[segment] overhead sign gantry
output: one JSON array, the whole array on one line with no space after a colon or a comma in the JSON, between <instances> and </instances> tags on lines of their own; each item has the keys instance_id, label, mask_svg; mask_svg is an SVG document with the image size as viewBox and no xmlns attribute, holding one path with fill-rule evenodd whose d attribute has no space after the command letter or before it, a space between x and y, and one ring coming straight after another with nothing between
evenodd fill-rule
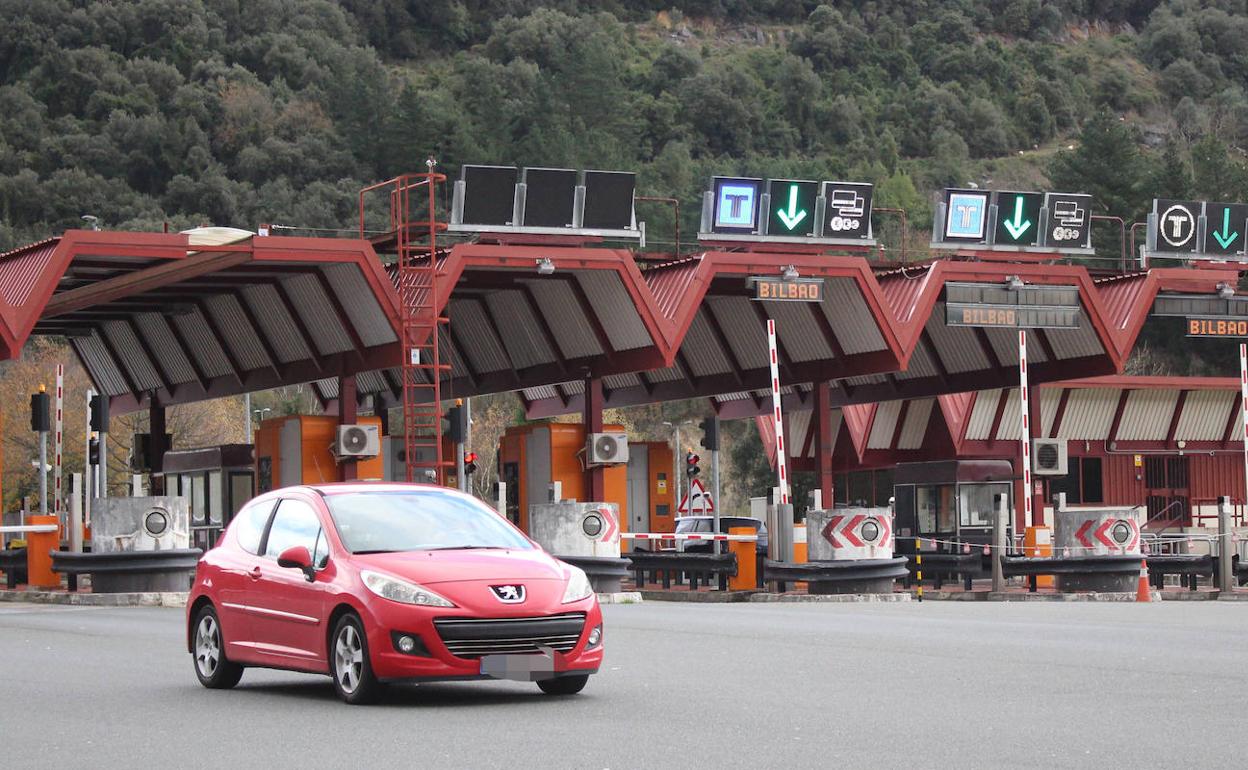
<instances>
[{"instance_id":1,"label":"overhead sign gantry","mask_svg":"<svg viewBox=\"0 0 1248 770\"><path fill-rule=\"evenodd\" d=\"M1248 204L1154 199L1152 212L1148 216L1145 252L1147 256L1193 260L1229 260L1242 261L1248 258Z\"/></svg>"},{"instance_id":2,"label":"overhead sign gantry","mask_svg":"<svg viewBox=\"0 0 1248 770\"><path fill-rule=\"evenodd\" d=\"M873 185L867 183L736 177L713 177L704 196L699 239L703 241L741 241L838 246L875 246L871 222Z\"/></svg>"},{"instance_id":3,"label":"overhead sign gantry","mask_svg":"<svg viewBox=\"0 0 1248 770\"><path fill-rule=\"evenodd\" d=\"M931 246L935 249L957 249L973 247L1013 251L1089 255L1093 253L1091 243L1091 196L1071 193L985 190L975 189L946 189L936 212Z\"/></svg>"}]
</instances>

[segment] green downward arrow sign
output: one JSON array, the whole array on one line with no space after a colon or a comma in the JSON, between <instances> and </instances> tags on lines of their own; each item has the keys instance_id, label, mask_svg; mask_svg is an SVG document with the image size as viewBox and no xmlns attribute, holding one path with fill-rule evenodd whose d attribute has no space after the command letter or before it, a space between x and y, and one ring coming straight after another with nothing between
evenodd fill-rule
<instances>
[{"instance_id":1,"label":"green downward arrow sign","mask_svg":"<svg viewBox=\"0 0 1248 770\"><path fill-rule=\"evenodd\" d=\"M1223 226L1221 231L1214 231L1213 235L1222 249L1227 249L1239 236L1238 232L1232 232L1230 228L1230 219L1231 211L1229 206L1224 208Z\"/></svg>"},{"instance_id":2,"label":"green downward arrow sign","mask_svg":"<svg viewBox=\"0 0 1248 770\"><path fill-rule=\"evenodd\" d=\"M798 202L799 190L798 185L794 184L790 185L788 210L781 209L777 210L776 214L790 231L794 230L807 216L807 211L804 209L798 210L799 200Z\"/></svg>"},{"instance_id":3,"label":"green downward arrow sign","mask_svg":"<svg viewBox=\"0 0 1248 770\"><path fill-rule=\"evenodd\" d=\"M1024 233L1031 227L1031 221L1024 218L1024 197L1018 194L1015 198L1015 209L1013 221L1007 219L1003 224L1013 239L1019 240Z\"/></svg>"}]
</instances>

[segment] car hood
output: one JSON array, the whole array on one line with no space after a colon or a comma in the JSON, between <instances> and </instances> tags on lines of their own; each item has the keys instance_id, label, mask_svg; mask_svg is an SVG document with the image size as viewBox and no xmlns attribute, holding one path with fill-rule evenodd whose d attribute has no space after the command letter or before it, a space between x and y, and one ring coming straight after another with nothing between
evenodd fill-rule
<instances>
[{"instance_id":1,"label":"car hood","mask_svg":"<svg viewBox=\"0 0 1248 770\"><path fill-rule=\"evenodd\" d=\"M565 566L542 550L468 550L420 551L357 555L351 558L360 569L370 569L389 574L425 585L465 581L507 581L566 580Z\"/></svg>"}]
</instances>

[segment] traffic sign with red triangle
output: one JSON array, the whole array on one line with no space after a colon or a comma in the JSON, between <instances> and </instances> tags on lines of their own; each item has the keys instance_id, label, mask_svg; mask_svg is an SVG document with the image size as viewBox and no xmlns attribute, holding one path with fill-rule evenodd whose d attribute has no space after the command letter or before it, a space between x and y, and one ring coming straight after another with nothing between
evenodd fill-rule
<instances>
[{"instance_id":1,"label":"traffic sign with red triangle","mask_svg":"<svg viewBox=\"0 0 1248 770\"><path fill-rule=\"evenodd\" d=\"M705 488L701 480L694 477L690 482L690 489L683 497L677 509L677 513L694 515L705 514L712 514L716 511L712 495ZM689 509L692 496L692 510Z\"/></svg>"}]
</instances>

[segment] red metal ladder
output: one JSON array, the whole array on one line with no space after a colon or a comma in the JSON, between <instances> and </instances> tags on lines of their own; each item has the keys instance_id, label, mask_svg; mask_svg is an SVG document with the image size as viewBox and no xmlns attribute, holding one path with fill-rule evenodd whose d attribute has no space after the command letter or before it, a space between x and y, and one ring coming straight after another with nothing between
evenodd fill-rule
<instances>
[{"instance_id":1,"label":"red metal ladder","mask_svg":"<svg viewBox=\"0 0 1248 770\"><path fill-rule=\"evenodd\" d=\"M442 363L439 348L441 326L449 321L438 313L438 280L440 270L437 233L446 229L446 223L437 221L436 202L436 185L445 181L445 175L434 172L432 160L427 173L402 175L364 189L360 194L360 234L365 237L365 193L388 189L390 201L390 234L394 239L400 312L402 360L400 364L406 481L444 483L447 469L454 463L444 457L442 437L442 378L449 375L450 365ZM415 195L424 217L413 219L412 200Z\"/></svg>"}]
</instances>

